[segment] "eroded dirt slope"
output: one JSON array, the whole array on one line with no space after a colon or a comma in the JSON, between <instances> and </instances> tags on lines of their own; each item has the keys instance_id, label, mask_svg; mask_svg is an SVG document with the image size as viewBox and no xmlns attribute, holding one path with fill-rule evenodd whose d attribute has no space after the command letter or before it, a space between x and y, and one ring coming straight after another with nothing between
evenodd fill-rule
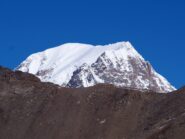
<instances>
[{"instance_id":1,"label":"eroded dirt slope","mask_svg":"<svg viewBox=\"0 0 185 139\"><path fill-rule=\"evenodd\" d=\"M175 92L167 94L159 94L152 92L146 92L144 93L137 91L125 89L120 89L110 85L97 85L93 87L76 89L62 88L56 85L49 83L41 83L39 79L30 74L19 72L14 72L1 67L0 70L0 139L185 139L185 89L183 88Z\"/></svg>"}]
</instances>

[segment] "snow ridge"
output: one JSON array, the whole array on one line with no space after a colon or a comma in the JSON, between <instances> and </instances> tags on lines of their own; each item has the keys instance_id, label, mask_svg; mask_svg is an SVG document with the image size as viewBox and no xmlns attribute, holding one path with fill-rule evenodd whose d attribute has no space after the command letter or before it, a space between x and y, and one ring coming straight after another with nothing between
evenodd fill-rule
<instances>
[{"instance_id":1,"label":"snow ridge","mask_svg":"<svg viewBox=\"0 0 185 139\"><path fill-rule=\"evenodd\" d=\"M170 92L176 89L167 81L167 80L155 71L152 67L133 47L130 42L120 42L103 46L99 45L95 46L87 44L75 43L67 43L60 46L48 49L42 52L36 53L31 55L17 67L17 71L18 70L31 73L39 77L42 81L47 82L52 82L60 85L66 87L71 87L75 88L82 87L87 87L92 86L99 83L105 83L112 84L119 87L126 87L142 89L148 89L159 92Z\"/></svg>"}]
</instances>

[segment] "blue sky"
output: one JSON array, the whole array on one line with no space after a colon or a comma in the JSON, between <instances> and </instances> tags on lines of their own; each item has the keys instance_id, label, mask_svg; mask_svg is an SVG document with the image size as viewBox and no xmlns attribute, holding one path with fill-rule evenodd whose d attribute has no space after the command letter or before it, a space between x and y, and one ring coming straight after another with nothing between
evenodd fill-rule
<instances>
[{"instance_id":1,"label":"blue sky","mask_svg":"<svg viewBox=\"0 0 185 139\"><path fill-rule=\"evenodd\" d=\"M156 70L170 81L174 86L178 88L185 85L185 15L185 0L49 0L45 0L41 1L37 0L32 0L28 1L22 0L0 0L0 65L1 65L11 68L15 67L29 55L36 52L68 42L77 42L95 44L106 44L121 41L130 41L138 51L142 54L145 59L149 60Z\"/></svg>"}]
</instances>

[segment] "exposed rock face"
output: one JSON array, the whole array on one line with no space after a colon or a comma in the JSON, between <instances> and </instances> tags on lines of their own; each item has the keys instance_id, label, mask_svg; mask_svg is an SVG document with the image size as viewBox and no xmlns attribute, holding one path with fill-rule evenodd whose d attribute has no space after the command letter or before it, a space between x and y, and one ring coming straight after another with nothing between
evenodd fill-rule
<instances>
[{"instance_id":1,"label":"exposed rock face","mask_svg":"<svg viewBox=\"0 0 185 139\"><path fill-rule=\"evenodd\" d=\"M93 63L89 66L88 64L84 64L76 70L73 73L73 75L66 87L75 88L92 86L99 83L103 83L116 85L118 87L125 87L133 89L141 90L141 91L146 89L151 90L157 92L168 92L174 88L162 78L160 75L156 73L150 64L142 59L133 57L128 57L128 59L126 60L119 58L117 58L117 56L113 54L111 54L115 56L116 61L111 61L113 60L109 57L110 53L106 52L108 53L103 53L97 60L97 61Z\"/></svg>"},{"instance_id":2,"label":"exposed rock face","mask_svg":"<svg viewBox=\"0 0 185 139\"><path fill-rule=\"evenodd\" d=\"M132 90L117 88L111 85L102 84L87 88L61 88L60 86L49 83L40 82L39 79L32 75L20 72L13 72L7 69L1 67L0 70L0 138L5 139L185 139L185 87L179 90L168 94L161 94L150 92L141 92Z\"/></svg>"},{"instance_id":3,"label":"exposed rock face","mask_svg":"<svg viewBox=\"0 0 185 139\"><path fill-rule=\"evenodd\" d=\"M63 87L77 88L82 87L86 87L93 86L100 83L105 83L112 84L118 87L124 87L135 89L143 90L147 89L156 92L170 92L176 89L163 77L156 72L152 67L134 48L129 42L120 42L118 43L102 46L95 46L84 44L79 44L75 43L65 44L61 46L46 50L42 52L34 54L30 56L24 61L20 65L17 69L24 72L28 72L34 74L42 80L40 81L51 82L57 84Z\"/></svg>"}]
</instances>

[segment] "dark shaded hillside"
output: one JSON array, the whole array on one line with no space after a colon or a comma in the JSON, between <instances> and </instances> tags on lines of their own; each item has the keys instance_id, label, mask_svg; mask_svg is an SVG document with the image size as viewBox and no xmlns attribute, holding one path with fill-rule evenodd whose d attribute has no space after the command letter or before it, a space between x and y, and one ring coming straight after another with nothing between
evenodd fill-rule
<instances>
[{"instance_id":1,"label":"dark shaded hillside","mask_svg":"<svg viewBox=\"0 0 185 139\"><path fill-rule=\"evenodd\" d=\"M0 139L185 139L185 88L183 88L178 91L168 94L157 94L153 92L148 92L142 93L142 92L116 88L110 85L97 85L93 87L76 89L62 88L56 85L49 83L41 83L38 78L26 73L18 72L13 72L7 69L1 67L0 70Z\"/></svg>"}]
</instances>

